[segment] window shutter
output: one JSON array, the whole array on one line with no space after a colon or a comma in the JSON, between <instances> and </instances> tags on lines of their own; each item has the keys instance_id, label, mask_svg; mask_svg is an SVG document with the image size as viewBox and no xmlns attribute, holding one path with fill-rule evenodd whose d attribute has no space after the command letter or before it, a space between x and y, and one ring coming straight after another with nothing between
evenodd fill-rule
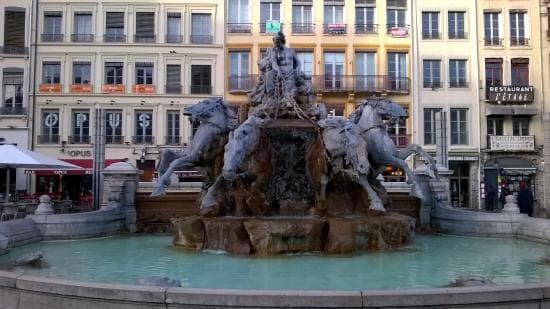
<instances>
[{"instance_id":1,"label":"window shutter","mask_svg":"<svg viewBox=\"0 0 550 309\"><path fill-rule=\"evenodd\" d=\"M356 0L355 3L356 3L356 7L376 7L376 0Z\"/></svg>"},{"instance_id":2,"label":"window shutter","mask_svg":"<svg viewBox=\"0 0 550 309\"><path fill-rule=\"evenodd\" d=\"M503 63L503 59L501 58L486 58L485 61L487 63Z\"/></svg>"},{"instance_id":3,"label":"window shutter","mask_svg":"<svg viewBox=\"0 0 550 309\"><path fill-rule=\"evenodd\" d=\"M166 69L167 79L166 81L167 85L181 85L181 66L179 65L167 65Z\"/></svg>"},{"instance_id":4,"label":"window shutter","mask_svg":"<svg viewBox=\"0 0 550 309\"><path fill-rule=\"evenodd\" d=\"M279 3L282 1L280 0L262 0L259 2L264 3Z\"/></svg>"},{"instance_id":5,"label":"window shutter","mask_svg":"<svg viewBox=\"0 0 550 309\"><path fill-rule=\"evenodd\" d=\"M153 37L154 35L155 29L154 25L155 21L155 16L154 12L137 12L136 15L136 34L146 37Z\"/></svg>"},{"instance_id":6,"label":"window shutter","mask_svg":"<svg viewBox=\"0 0 550 309\"><path fill-rule=\"evenodd\" d=\"M406 0L388 0L387 3L387 8L406 8L407 6Z\"/></svg>"},{"instance_id":7,"label":"window shutter","mask_svg":"<svg viewBox=\"0 0 550 309\"><path fill-rule=\"evenodd\" d=\"M344 4L344 0L324 0L324 5L336 5L343 6Z\"/></svg>"},{"instance_id":8,"label":"window shutter","mask_svg":"<svg viewBox=\"0 0 550 309\"><path fill-rule=\"evenodd\" d=\"M107 12L106 15L106 28L124 28L124 13L122 12Z\"/></svg>"},{"instance_id":9,"label":"window shutter","mask_svg":"<svg viewBox=\"0 0 550 309\"><path fill-rule=\"evenodd\" d=\"M4 47L25 47L25 9L21 10L5 10L4 33Z\"/></svg>"},{"instance_id":10,"label":"window shutter","mask_svg":"<svg viewBox=\"0 0 550 309\"><path fill-rule=\"evenodd\" d=\"M181 13L179 12L168 12L167 15L167 17L176 18L181 18Z\"/></svg>"},{"instance_id":11,"label":"window shutter","mask_svg":"<svg viewBox=\"0 0 550 309\"><path fill-rule=\"evenodd\" d=\"M313 0L293 0L292 4L295 5L313 5Z\"/></svg>"},{"instance_id":12,"label":"window shutter","mask_svg":"<svg viewBox=\"0 0 550 309\"><path fill-rule=\"evenodd\" d=\"M511 58L511 63L514 64L529 64L529 58L513 58L512 60Z\"/></svg>"}]
</instances>

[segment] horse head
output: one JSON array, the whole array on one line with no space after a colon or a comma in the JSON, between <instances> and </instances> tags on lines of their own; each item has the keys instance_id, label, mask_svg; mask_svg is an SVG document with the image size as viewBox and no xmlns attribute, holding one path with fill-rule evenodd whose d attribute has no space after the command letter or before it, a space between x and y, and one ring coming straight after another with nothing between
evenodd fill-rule
<instances>
[{"instance_id":1,"label":"horse head","mask_svg":"<svg viewBox=\"0 0 550 309\"><path fill-rule=\"evenodd\" d=\"M222 170L222 175L225 180L233 180L237 177L237 172L240 166L257 148L260 141L260 127L264 124L266 120L255 116L251 116L236 129L229 134L229 140L225 147L224 160L224 164Z\"/></svg>"},{"instance_id":2,"label":"horse head","mask_svg":"<svg viewBox=\"0 0 550 309\"><path fill-rule=\"evenodd\" d=\"M208 98L190 106L184 108L183 114L190 117L192 122L198 121L202 123L205 122L210 123L220 128L229 130L233 129L237 126L238 122L237 116L230 106L225 104L222 98Z\"/></svg>"},{"instance_id":3,"label":"horse head","mask_svg":"<svg viewBox=\"0 0 550 309\"><path fill-rule=\"evenodd\" d=\"M350 115L350 120L366 128L376 125L382 125L384 121L388 121L388 124L394 124L399 122L408 117L408 113L402 106L387 99L373 96L369 98L358 106L355 112Z\"/></svg>"}]
</instances>

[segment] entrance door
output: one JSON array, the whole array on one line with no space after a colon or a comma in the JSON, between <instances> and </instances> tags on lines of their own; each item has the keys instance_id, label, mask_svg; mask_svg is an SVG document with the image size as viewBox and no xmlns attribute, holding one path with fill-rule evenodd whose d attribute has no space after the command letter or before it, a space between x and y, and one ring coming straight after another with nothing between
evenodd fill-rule
<instances>
[{"instance_id":1,"label":"entrance door","mask_svg":"<svg viewBox=\"0 0 550 309\"><path fill-rule=\"evenodd\" d=\"M485 169L484 183L485 185L485 208L489 210L498 209L498 184L497 179L498 173L497 169ZM491 201L487 200L491 197ZM492 194L488 194L491 192L492 190Z\"/></svg>"}]
</instances>

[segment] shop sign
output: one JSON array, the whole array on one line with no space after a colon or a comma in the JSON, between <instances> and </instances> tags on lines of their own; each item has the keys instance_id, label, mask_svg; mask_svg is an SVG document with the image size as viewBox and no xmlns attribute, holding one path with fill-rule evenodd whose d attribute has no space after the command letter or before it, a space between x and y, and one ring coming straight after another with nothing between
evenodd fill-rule
<instances>
[{"instance_id":1,"label":"shop sign","mask_svg":"<svg viewBox=\"0 0 550 309\"><path fill-rule=\"evenodd\" d=\"M491 86L488 90L489 97L488 102L495 102L499 104L504 103L517 104L532 103L534 99L534 86Z\"/></svg>"},{"instance_id":2,"label":"shop sign","mask_svg":"<svg viewBox=\"0 0 550 309\"><path fill-rule=\"evenodd\" d=\"M490 139L490 150L497 151L534 151L535 147L535 136L497 136L491 135L489 141Z\"/></svg>"},{"instance_id":3,"label":"shop sign","mask_svg":"<svg viewBox=\"0 0 550 309\"><path fill-rule=\"evenodd\" d=\"M66 152L70 157L92 157L92 153L91 150L71 150Z\"/></svg>"},{"instance_id":4,"label":"shop sign","mask_svg":"<svg viewBox=\"0 0 550 309\"><path fill-rule=\"evenodd\" d=\"M267 21L265 27L266 25L266 33L277 33L281 31L281 25L280 21L276 20L269 20L271 21Z\"/></svg>"}]
</instances>

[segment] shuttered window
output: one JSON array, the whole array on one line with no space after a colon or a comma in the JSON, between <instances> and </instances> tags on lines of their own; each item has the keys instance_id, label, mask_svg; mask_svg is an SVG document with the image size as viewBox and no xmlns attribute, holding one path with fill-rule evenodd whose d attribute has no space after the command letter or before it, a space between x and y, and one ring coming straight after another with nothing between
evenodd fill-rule
<instances>
[{"instance_id":1,"label":"shuttered window","mask_svg":"<svg viewBox=\"0 0 550 309\"><path fill-rule=\"evenodd\" d=\"M211 65L191 65L191 94L211 94Z\"/></svg>"},{"instance_id":2,"label":"shuttered window","mask_svg":"<svg viewBox=\"0 0 550 309\"><path fill-rule=\"evenodd\" d=\"M313 5L313 0L293 0L292 3L294 5Z\"/></svg>"},{"instance_id":3,"label":"shuttered window","mask_svg":"<svg viewBox=\"0 0 550 309\"><path fill-rule=\"evenodd\" d=\"M166 66L166 93L181 93L181 65L177 64L170 64Z\"/></svg>"},{"instance_id":4,"label":"shuttered window","mask_svg":"<svg viewBox=\"0 0 550 309\"><path fill-rule=\"evenodd\" d=\"M107 12L106 15L106 34L111 35L120 35L124 34L124 12Z\"/></svg>"},{"instance_id":5,"label":"shuttered window","mask_svg":"<svg viewBox=\"0 0 550 309\"><path fill-rule=\"evenodd\" d=\"M136 36L146 38L155 38L155 12L136 12Z\"/></svg>"},{"instance_id":6,"label":"shuttered window","mask_svg":"<svg viewBox=\"0 0 550 309\"><path fill-rule=\"evenodd\" d=\"M25 42L25 9L6 9L5 13L4 26L4 48L24 48Z\"/></svg>"}]
</instances>

